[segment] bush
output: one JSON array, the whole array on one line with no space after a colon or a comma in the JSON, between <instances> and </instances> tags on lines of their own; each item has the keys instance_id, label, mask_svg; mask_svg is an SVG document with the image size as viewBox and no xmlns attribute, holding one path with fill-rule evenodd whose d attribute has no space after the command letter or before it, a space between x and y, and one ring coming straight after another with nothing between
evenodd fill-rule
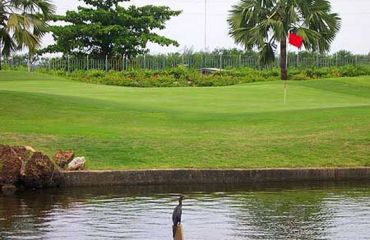
<instances>
[{"instance_id":1,"label":"bush","mask_svg":"<svg viewBox=\"0 0 370 240\"><path fill-rule=\"evenodd\" d=\"M202 74L198 71L194 69L189 69L183 66L178 67L165 70L133 70L120 72L114 71L107 72L102 70L79 70L71 72L66 72L61 70L57 71L49 71L41 68L39 71L67 77L84 82L109 85L133 87L196 87L228 86L231 85L255 82L279 80L280 69L278 68L259 70L249 68L229 69L207 75ZM289 79L294 80L304 80L334 77L351 77L365 75L370 75L370 66L357 66L349 65L335 68L321 68L299 69L289 69Z\"/></svg>"},{"instance_id":2,"label":"bush","mask_svg":"<svg viewBox=\"0 0 370 240\"><path fill-rule=\"evenodd\" d=\"M2 64L1 68L2 66L2 70L10 70L11 69L9 64L5 63L2 63Z\"/></svg>"}]
</instances>

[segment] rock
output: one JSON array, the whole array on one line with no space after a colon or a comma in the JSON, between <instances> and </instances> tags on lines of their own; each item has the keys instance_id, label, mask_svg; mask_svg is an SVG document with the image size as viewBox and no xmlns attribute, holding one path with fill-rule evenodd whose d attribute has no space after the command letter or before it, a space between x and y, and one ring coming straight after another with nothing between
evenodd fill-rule
<instances>
[{"instance_id":1,"label":"rock","mask_svg":"<svg viewBox=\"0 0 370 240\"><path fill-rule=\"evenodd\" d=\"M15 185L10 184L6 184L2 186L1 189L3 193L3 194L7 195L11 195L15 193L17 189Z\"/></svg>"},{"instance_id":2,"label":"rock","mask_svg":"<svg viewBox=\"0 0 370 240\"><path fill-rule=\"evenodd\" d=\"M22 166L22 161L25 161L30 157L31 153L24 147L12 147L4 145L0 145L0 185L5 184L15 184L18 180L19 179Z\"/></svg>"},{"instance_id":3,"label":"rock","mask_svg":"<svg viewBox=\"0 0 370 240\"><path fill-rule=\"evenodd\" d=\"M78 157L74 159L68 164L68 166L67 170L72 171L80 170L84 170L85 168L85 166L86 162L85 157Z\"/></svg>"},{"instance_id":4,"label":"rock","mask_svg":"<svg viewBox=\"0 0 370 240\"><path fill-rule=\"evenodd\" d=\"M39 152L34 152L35 150L31 147L17 147L2 145L0 145L0 185L10 185L23 186L31 188L58 186L62 183L63 179L58 167L45 155ZM4 190L7 190L6 186Z\"/></svg>"},{"instance_id":5,"label":"rock","mask_svg":"<svg viewBox=\"0 0 370 240\"><path fill-rule=\"evenodd\" d=\"M30 152L34 153L37 151L35 149L29 146L25 146L25 149Z\"/></svg>"},{"instance_id":6,"label":"rock","mask_svg":"<svg viewBox=\"0 0 370 240\"><path fill-rule=\"evenodd\" d=\"M32 154L31 158L26 161L24 167L24 171L21 176L21 180L24 186L31 188L37 188L57 186L61 185L62 179L62 175L59 170L57 166L50 160L48 156L43 154L39 152L36 152Z\"/></svg>"},{"instance_id":7,"label":"rock","mask_svg":"<svg viewBox=\"0 0 370 240\"><path fill-rule=\"evenodd\" d=\"M72 151L68 151L62 152L64 151L59 151L54 155L53 159L56 164L63 169L74 159L74 152Z\"/></svg>"}]
</instances>

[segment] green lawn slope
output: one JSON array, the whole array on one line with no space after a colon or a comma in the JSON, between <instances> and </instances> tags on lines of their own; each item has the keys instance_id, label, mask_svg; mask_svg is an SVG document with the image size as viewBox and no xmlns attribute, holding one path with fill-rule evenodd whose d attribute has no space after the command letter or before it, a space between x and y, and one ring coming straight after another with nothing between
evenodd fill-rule
<instances>
[{"instance_id":1,"label":"green lawn slope","mask_svg":"<svg viewBox=\"0 0 370 240\"><path fill-rule=\"evenodd\" d=\"M42 74L18 72L0 72L0 144L30 145L51 155L59 149L72 149L88 158L88 168L94 169L235 168L318 167L341 167L370 166L370 77L347 78L289 82L287 103L283 105L283 83L278 81L214 88L127 88L88 84Z\"/></svg>"}]
</instances>

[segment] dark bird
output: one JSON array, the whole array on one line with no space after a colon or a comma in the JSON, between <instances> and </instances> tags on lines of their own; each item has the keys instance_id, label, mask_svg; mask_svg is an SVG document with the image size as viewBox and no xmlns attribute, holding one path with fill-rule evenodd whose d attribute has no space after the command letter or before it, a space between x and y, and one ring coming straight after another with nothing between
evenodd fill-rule
<instances>
[{"instance_id":1,"label":"dark bird","mask_svg":"<svg viewBox=\"0 0 370 240\"><path fill-rule=\"evenodd\" d=\"M177 226L179 224L181 224L182 210L182 202L184 198L184 196L180 196L179 199L179 203L174 210L172 215L173 227L173 236L175 239Z\"/></svg>"}]
</instances>

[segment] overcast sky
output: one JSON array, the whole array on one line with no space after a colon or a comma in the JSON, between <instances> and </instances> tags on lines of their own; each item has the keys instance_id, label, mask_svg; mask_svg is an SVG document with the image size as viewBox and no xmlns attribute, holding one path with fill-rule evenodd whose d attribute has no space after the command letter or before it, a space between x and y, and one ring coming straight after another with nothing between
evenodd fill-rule
<instances>
[{"instance_id":1,"label":"overcast sky","mask_svg":"<svg viewBox=\"0 0 370 240\"><path fill-rule=\"evenodd\" d=\"M143 0L133 0L128 4L143 5L148 4L165 5L177 10L183 10L183 13L169 21L166 29L160 32L166 36L176 40L180 43L180 47L167 47L163 48L155 45L150 45L149 47L152 53L181 51L185 48L192 48L196 50L204 49L204 32L205 0L159 0L155 1ZM342 20L342 27L335 41L332 46L331 53L343 49L362 54L366 54L370 52L370 0L330 0L333 6L333 10L339 13ZM215 48L231 48L236 46L233 41L228 35L228 26L226 20L231 6L235 4L240 0L207 0L207 23L207 48L211 50ZM57 12L61 14L68 10L75 9L82 3L77 0L53 0L57 7ZM52 38L48 35L44 40L44 45L52 44Z\"/></svg>"}]
</instances>

